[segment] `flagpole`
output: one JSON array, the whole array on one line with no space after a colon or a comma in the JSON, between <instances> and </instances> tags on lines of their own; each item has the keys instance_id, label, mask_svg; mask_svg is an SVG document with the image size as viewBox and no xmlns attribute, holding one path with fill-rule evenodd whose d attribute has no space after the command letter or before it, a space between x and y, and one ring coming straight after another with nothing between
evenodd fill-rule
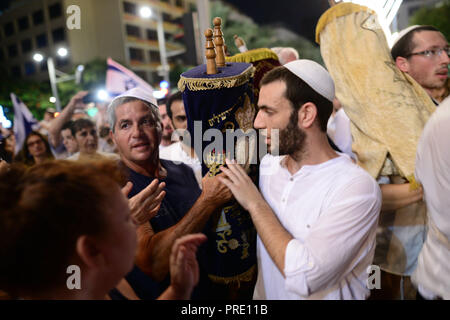
<instances>
[{"instance_id":1,"label":"flagpole","mask_svg":"<svg viewBox=\"0 0 450 320\"><path fill-rule=\"evenodd\" d=\"M59 113L61 110L61 105L59 97L57 88L56 73L54 65L54 62L52 57L47 58L47 63L50 81L53 96L54 96L56 100L55 103L56 109Z\"/></svg>"},{"instance_id":2,"label":"flagpole","mask_svg":"<svg viewBox=\"0 0 450 320\"><path fill-rule=\"evenodd\" d=\"M160 10L156 10L157 26L157 34L159 46L161 63L163 71L163 79L169 83L169 68L167 60L167 55L166 51L165 40L163 22L162 14Z\"/></svg>"}]
</instances>

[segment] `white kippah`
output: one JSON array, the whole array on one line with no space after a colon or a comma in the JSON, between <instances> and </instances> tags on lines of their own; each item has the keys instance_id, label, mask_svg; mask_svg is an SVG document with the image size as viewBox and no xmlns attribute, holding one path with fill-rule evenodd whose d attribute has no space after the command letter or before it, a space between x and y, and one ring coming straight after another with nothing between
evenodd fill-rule
<instances>
[{"instance_id":1,"label":"white kippah","mask_svg":"<svg viewBox=\"0 0 450 320\"><path fill-rule=\"evenodd\" d=\"M144 101L150 104L150 105L158 110L157 103L156 99L153 96L151 91L143 90L143 89L139 87L135 87L135 88L129 90L116 97L111 101L110 105L112 105L117 99L127 97L133 97Z\"/></svg>"},{"instance_id":2,"label":"white kippah","mask_svg":"<svg viewBox=\"0 0 450 320\"><path fill-rule=\"evenodd\" d=\"M394 41L392 45L392 47L400 40L410 32L420 27L422 27L422 25L415 25L408 27L400 31L397 37Z\"/></svg>"},{"instance_id":3,"label":"white kippah","mask_svg":"<svg viewBox=\"0 0 450 320\"><path fill-rule=\"evenodd\" d=\"M321 95L327 99L332 102L335 97L335 89L334 82L327 70L319 64L313 61L305 59L300 59L288 63L283 66L285 67L300 78L310 86L314 90Z\"/></svg>"}]
</instances>

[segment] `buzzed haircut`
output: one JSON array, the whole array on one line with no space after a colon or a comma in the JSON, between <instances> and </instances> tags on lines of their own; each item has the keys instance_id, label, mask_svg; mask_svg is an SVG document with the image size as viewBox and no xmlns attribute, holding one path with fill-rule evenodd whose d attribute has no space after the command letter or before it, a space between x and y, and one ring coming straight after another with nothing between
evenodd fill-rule
<instances>
[{"instance_id":1,"label":"buzzed haircut","mask_svg":"<svg viewBox=\"0 0 450 320\"><path fill-rule=\"evenodd\" d=\"M392 58L396 61L397 57L401 57L408 58L414 49L416 45L413 40L414 34L423 31L432 31L441 32L437 28L428 25L424 25L416 28L412 30L405 35L392 47L391 52Z\"/></svg>"},{"instance_id":2,"label":"buzzed haircut","mask_svg":"<svg viewBox=\"0 0 450 320\"><path fill-rule=\"evenodd\" d=\"M173 114L171 109L171 105L176 101L183 101L182 94L182 92L178 91L177 92L173 94L168 98L166 106L167 113L170 119L172 119Z\"/></svg>"},{"instance_id":3,"label":"buzzed haircut","mask_svg":"<svg viewBox=\"0 0 450 320\"><path fill-rule=\"evenodd\" d=\"M260 87L276 81L283 81L286 85L285 97L289 100L296 113L302 105L308 102L312 102L316 105L317 113L317 120L321 131L326 132L328 120L333 110L333 103L318 93L305 82L285 67L281 66L274 69L265 74L260 83Z\"/></svg>"}]
</instances>

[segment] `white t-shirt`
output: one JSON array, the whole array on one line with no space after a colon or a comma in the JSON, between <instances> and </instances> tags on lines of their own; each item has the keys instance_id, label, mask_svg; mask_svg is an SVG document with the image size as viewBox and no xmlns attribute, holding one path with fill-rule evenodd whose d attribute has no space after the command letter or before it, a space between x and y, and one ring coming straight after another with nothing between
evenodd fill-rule
<instances>
[{"instance_id":1,"label":"white t-shirt","mask_svg":"<svg viewBox=\"0 0 450 320\"><path fill-rule=\"evenodd\" d=\"M428 299L434 299L437 295L445 299L450 299L450 184L450 98L446 98L441 104L428 121L420 138L417 149L415 174L418 180L423 185L424 197L428 211L428 233L423 247L418 258L418 264L412 276L412 281L417 285L422 296Z\"/></svg>"},{"instance_id":2,"label":"white t-shirt","mask_svg":"<svg viewBox=\"0 0 450 320\"><path fill-rule=\"evenodd\" d=\"M166 147L160 151L160 159L170 160L176 162L183 163L191 167L194 172L194 174L201 189L203 184L201 183L202 177L202 169L200 161L197 157L192 158L184 151L182 147L181 142L176 142Z\"/></svg>"},{"instance_id":3,"label":"white t-shirt","mask_svg":"<svg viewBox=\"0 0 450 320\"><path fill-rule=\"evenodd\" d=\"M259 273L254 295L254 299L366 299L370 293L366 283L368 278L367 269L372 262L375 248L376 230L381 204L381 192L377 183L369 174L352 162L348 156L340 153L338 157L317 165L306 165L293 175L281 164L284 157L264 156L260 166L260 189L265 199L273 210L283 226L293 237L286 247L284 278L271 258L259 236L257 240L257 249Z\"/></svg>"}]
</instances>

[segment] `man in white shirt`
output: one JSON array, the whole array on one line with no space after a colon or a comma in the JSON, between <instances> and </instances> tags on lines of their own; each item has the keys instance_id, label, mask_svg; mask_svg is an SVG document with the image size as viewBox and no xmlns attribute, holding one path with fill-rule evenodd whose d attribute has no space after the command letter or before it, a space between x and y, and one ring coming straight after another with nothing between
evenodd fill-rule
<instances>
[{"instance_id":1,"label":"man in white shirt","mask_svg":"<svg viewBox=\"0 0 450 320\"><path fill-rule=\"evenodd\" d=\"M173 161L177 164L179 163L183 163L189 166L193 171L200 188L202 188L202 168L199 160L194 151L194 149L187 145L182 143L182 141L178 141L163 149L160 149L160 158ZM176 134L183 138L183 133L187 133L187 118L181 91L177 92L170 96L166 104L167 108L167 113L176 131Z\"/></svg>"},{"instance_id":2,"label":"man in white shirt","mask_svg":"<svg viewBox=\"0 0 450 320\"><path fill-rule=\"evenodd\" d=\"M239 203L250 212L258 233L258 263L259 273L254 295L254 299L365 299L370 295L367 286L367 270L373 259L377 224L381 203L381 193L375 180L367 173L352 162L347 155L336 153L329 145L326 134L327 121L332 111L332 102L334 98L334 83L327 71L321 65L309 60L296 60L266 74L262 81L258 104L259 110L254 123L255 129L266 129L266 141L273 155L278 151L281 156L265 155L260 166L260 193L242 168L235 162L227 161L227 168L221 168L228 177L220 180L228 186Z\"/></svg>"},{"instance_id":3,"label":"man in white shirt","mask_svg":"<svg viewBox=\"0 0 450 320\"><path fill-rule=\"evenodd\" d=\"M417 148L415 175L422 184L424 189L424 196L428 211L427 222L428 231L425 242L418 258L417 267L412 275L412 281L418 288L418 299L450 299L450 200L448 196L450 192L450 142L448 138L450 134L450 96L440 104L438 109L429 119L424 129Z\"/></svg>"}]
</instances>

